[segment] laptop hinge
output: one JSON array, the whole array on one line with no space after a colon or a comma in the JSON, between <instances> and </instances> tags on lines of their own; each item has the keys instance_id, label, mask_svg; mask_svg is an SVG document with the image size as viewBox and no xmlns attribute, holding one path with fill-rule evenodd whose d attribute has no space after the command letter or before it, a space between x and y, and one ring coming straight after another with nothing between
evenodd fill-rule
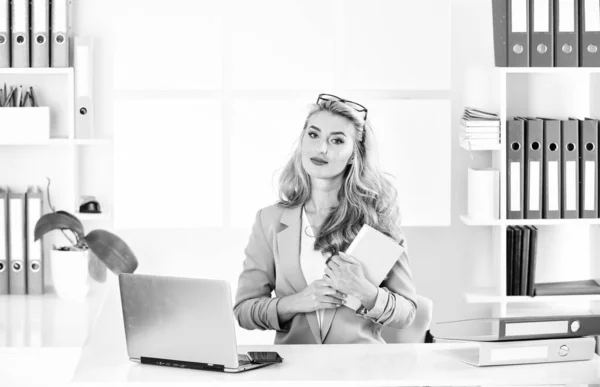
<instances>
[{"instance_id":1,"label":"laptop hinge","mask_svg":"<svg viewBox=\"0 0 600 387\"><path fill-rule=\"evenodd\" d=\"M143 364L147 364L164 366L180 368L186 368L202 370L224 371L226 369L223 365L192 362L178 360L164 359L145 357L142 356L139 361Z\"/></svg>"}]
</instances>

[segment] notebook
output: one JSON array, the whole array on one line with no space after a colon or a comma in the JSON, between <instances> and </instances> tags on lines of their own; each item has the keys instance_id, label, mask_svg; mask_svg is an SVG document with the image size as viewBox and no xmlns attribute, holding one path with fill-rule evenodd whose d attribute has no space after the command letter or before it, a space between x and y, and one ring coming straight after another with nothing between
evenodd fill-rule
<instances>
[{"instance_id":1,"label":"notebook","mask_svg":"<svg viewBox=\"0 0 600 387\"><path fill-rule=\"evenodd\" d=\"M383 282L387 275L403 253L405 248L393 239L368 225L364 224L360 231L347 249L345 253L353 257L361 263L365 278L378 287ZM361 306L361 302L354 296L348 295L345 305L355 311Z\"/></svg>"}]
</instances>

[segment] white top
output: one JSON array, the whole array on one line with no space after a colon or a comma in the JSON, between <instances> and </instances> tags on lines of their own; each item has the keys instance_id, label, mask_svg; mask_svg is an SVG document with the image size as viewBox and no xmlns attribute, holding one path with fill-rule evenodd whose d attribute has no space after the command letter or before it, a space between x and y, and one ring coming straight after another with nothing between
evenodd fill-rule
<instances>
[{"instance_id":1,"label":"white top","mask_svg":"<svg viewBox=\"0 0 600 387\"><path fill-rule=\"evenodd\" d=\"M322 279L324 274L326 257L319 251L314 249L315 237L310 225L310 224L303 207L302 212L300 255L301 268L308 286L309 285L316 280ZM325 309L321 309L316 312L319 327L321 327Z\"/></svg>"}]
</instances>

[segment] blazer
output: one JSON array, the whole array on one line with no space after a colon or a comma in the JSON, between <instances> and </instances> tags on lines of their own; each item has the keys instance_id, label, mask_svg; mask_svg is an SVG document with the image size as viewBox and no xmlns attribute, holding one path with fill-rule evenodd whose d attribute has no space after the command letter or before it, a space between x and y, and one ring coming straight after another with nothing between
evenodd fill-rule
<instances>
[{"instance_id":1,"label":"blazer","mask_svg":"<svg viewBox=\"0 0 600 387\"><path fill-rule=\"evenodd\" d=\"M381 336L382 324L391 324L398 328L407 327L414 319L417 306L416 295L406 251L400 257L382 284L378 292L378 300L382 295L387 310L396 313L387 315L388 320L382 323L370 318L357 315L352 309L342 306L338 308L325 310L321 329L319 329L316 312L296 314L292 319L284 324L278 323L277 304L280 298L298 293L308 286L301 268L300 260L301 206L286 208L276 204L258 211L246 249L242 272L239 277L234 308L234 315L242 328L263 330L272 329L276 331L275 344L336 344L359 343L385 343ZM270 296L274 290L275 297Z\"/></svg>"}]
</instances>

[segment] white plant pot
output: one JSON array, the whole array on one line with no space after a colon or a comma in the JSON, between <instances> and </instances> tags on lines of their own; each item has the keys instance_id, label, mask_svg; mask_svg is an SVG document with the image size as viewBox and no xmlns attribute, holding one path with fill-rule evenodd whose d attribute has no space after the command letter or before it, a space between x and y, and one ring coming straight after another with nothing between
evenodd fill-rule
<instances>
[{"instance_id":1,"label":"white plant pot","mask_svg":"<svg viewBox=\"0 0 600 387\"><path fill-rule=\"evenodd\" d=\"M82 251L69 251L51 250L51 271L52 279L56 293L62 299L81 300L85 298L89 291L91 283L88 266L89 258L88 250Z\"/></svg>"}]
</instances>

